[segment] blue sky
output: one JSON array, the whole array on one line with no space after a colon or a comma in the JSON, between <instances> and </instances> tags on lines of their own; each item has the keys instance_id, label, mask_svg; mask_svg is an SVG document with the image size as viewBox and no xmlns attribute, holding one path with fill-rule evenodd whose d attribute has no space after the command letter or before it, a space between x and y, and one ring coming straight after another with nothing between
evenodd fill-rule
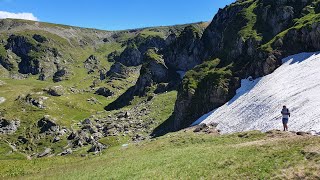
<instances>
[{"instance_id":1,"label":"blue sky","mask_svg":"<svg viewBox=\"0 0 320 180\"><path fill-rule=\"evenodd\" d=\"M27 15L32 15L41 21L85 27L109 30L116 30L155 26L180 24L203 21L210 21L216 13L219 8L222 8L236 0L151 0L0 0L0 11L14 13L33 13Z\"/></svg>"}]
</instances>

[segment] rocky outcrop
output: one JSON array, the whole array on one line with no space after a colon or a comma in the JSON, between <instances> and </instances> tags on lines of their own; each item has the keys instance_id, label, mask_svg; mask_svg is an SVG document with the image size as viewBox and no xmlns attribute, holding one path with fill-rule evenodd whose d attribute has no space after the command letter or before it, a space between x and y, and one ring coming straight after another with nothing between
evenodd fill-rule
<instances>
[{"instance_id":1,"label":"rocky outcrop","mask_svg":"<svg viewBox=\"0 0 320 180\"><path fill-rule=\"evenodd\" d=\"M56 71L53 76L53 81L55 82L59 82L65 80L69 79L68 78L68 74L69 76L70 72L67 68L63 68L59 69L58 67L57 73Z\"/></svg>"},{"instance_id":2,"label":"rocky outcrop","mask_svg":"<svg viewBox=\"0 0 320 180\"><path fill-rule=\"evenodd\" d=\"M138 48L134 43L130 43L117 59L117 61L121 63L126 66L137 66L142 64L142 55Z\"/></svg>"},{"instance_id":3,"label":"rocky outcrop","mask_svg":"<svg viewBox=\"0 0 320 180\"><path fill-rule=\"evenodd\" d=\"M98 90L96 90L95 94L100 95L106 97L113 96L114 94L112 91L104 87L99 88Z\"/></svg>"},{"instance_id":4,"label":"rocky outcrop","mask_svg":"<svg viewBox=\"0 0 320 180\"><path fill-rule=\"evenodd\" d=\"M18 97L18 100L22 100L29 104L39 108L41 109L45 109L46 107L44 103L48 98L49 97L43 96L39 96L36 94L28 94L28 95L24 97L23 95Z\"/></svg>"},{"instance_id":5,"label":"rocky outcrop","mask_svg":"<svg viewBox=\"0 0 320 180\"><path fill-rule=\"evenodd\" d=\"M88 74L90 74L98 70L99 69L100 61L93 55L92 55L85 60L87 61L84 61L84 68L86 68L88 72Z\"/></svg>"},{"instance_id":6,"label":"rocky outcrop","mask_svg":"<svg viewBox=\"0 0 320 180\"><path fill-rule=\"evenodd\" d=\"M119 78L123 78L123 79L127 78L130 72L129 68L125 66L119 62L115 62L111 67L109 71L106 74L106 76L112 78L110 79Z\"/></svg>"},{"instance_id":7,"label":"rocky outcrop","mask_svg":"<svg viewBox=\"0 0 320 180\"><path fill-rule=\"evenodd\" d=\"M61 86L55 86L51 87L45 91L49 92L47 93L50 94L52 96L61 96L65 94L65 89L64 87L60 85Z\"/></svg>"},{"instance_id":8,"label":"rocky outcrop","mask_svg":"<svg viewBox=\"0 0 320 180\"><path fill-rule=\"evenodd\" d=\"M173 70L187 71L191 69L202 62L201 56L200 55L202 48L202 44L200 39L202 34L201 30L197 29L195 26L189 25L191 26L186 27L182 33L174 40L172 40L172 36L168 37L167 41L173 41L171 42L166 42L170 44L164 51L164 57L166 65L170 68L175 69Z\"/></svg>"},{"instance_id":9,"label":"rocky outcrop","mask_svg":"<svg viewBox=\"0 0 320 180\"><path fill-rule=\"evenodd\" d=\"M0 117L0 134L11 134L17 131L17 130L20 125L20 121L18 120L13 120L11 121L4 118Z\"/></svg>"},{"instance_id":10,"label":"rocky outcrop","mask_svg":"<svg viewBox=\"0 0 320 180\"><path fill-rule=\"evenodd\" d=\"M240 85L240 80L249 76L258 77L272 73L281 63L281 59L290 55L307 51L316 51L320 50L319 41L319 22L305 22L299 25L298 23L294 24L293 19L302 17L312 12L307 7L308 5L315 8L317 3L313 3L310 1L266 1L263 0L259 1L238 1L227 7L219 10L209 26L205 31L201 39L203 46L203 51L200 53L203 60L218 58L222 59L217 67L230 70L231 75L225 76L226 74L215 75L210 73L211 69L205 68L203 64L195 68L207 73L187 73L179 89L178 96L174 112L175 120L172 126L177 130L189 126L191 123L204 114L224 104L234 96L236 90ZM251 23L256 24L250 29L247 25ZM248 14L255 15L249 18Z\"/></svg>"},{"instance_id":11,"label":"rocky outcrop","mask_svg":"<svg viewBox=\"0 0 320 180\"><path fill-rule=\"evenodd\" d=\"M43 36L38 34L35 34L31 37L33 37L33 39L40 43L44 43L45 42L49 40L47 38Z\"/></svg>"},{"instance_id":12,"label":"rocky outcrop","mask_svg":"<svg viewBox=\"0 0 320 180\"><path fill-rule=\"evenodd\" d=\"M0 55L0 62L7 70L12 71L17 71L22 74L26 74L39 75L39 80L46 80L53 77L53 76L66 65L61 61L62 55L57 48L48 46L45 42L49 41L47 38L41 35L35 34L32 38L28 36L16 35L11 35L7 40L5 47L7 55ZM61 73L59 77L62 77Z\"/></svg>"},{"instance_id":13,"label":"rocky outcrop","mask_svg":"<svg viewBox=\"0 0 320 180\"><path fill-rule=\"evenodd\" d=\"M152 35L145 37L140 34L139 35L135 37L132 41L136 44L137 44L138 48L142 55L143 54L147 51L147 50L151 48L162 49L166 46L166 43L164 39L158 36L152 36Z\"/></svg>"},{"instance_id":14,"label":"rocky outcrop","mask_svg":"<svg viewBox=\"0 0 320 180\"><path fill-rule=\"evenodd\" d=\"M140 71L140 75L135 85L129 89L116 100L112 103L108 105L105 109L108 110L118 109L127 105L128 105L134 96L145 96L148 91L149 93L151 86L161 83L176 83L177 79L179 79L178 75L174 72L170 72L164 61L163 57L159 53L157 49L151 47L144 55L143 61L146 62L142 66Z\"/></svg>"},{"instance_id":15,"label":"rocky outcrop","mask_svg":"<svg viewBox=\"0 0 320 180\"><path fill-rule=\"evenodd\" d=\"M94 143L90 149L88 150L89 154L90 152L95 153L99 153L103 151L105 148L106 150L106 146L100 143Z\"/></svg>"},{"instance_id":16,"label":"rocky outcrop","mask_svg":"<svg viewBox=\"0 0 320 180\"><path fill-rule=\"evenodd\" d=\"M140 72L140 76L135 86L134 93L135 95L139 95L141 96L145 94L146 90L146 88L150 87L154 84L160 83L163 82L169 82L170 78L169 77L169 70L164 61L164 60L161 55L157 54L157 50L155 49L150 49L145 53L144 57L144 61L146 62L142 67Z\"/></svg>"},{"instance_id":17,"label":"rocky outcrop","mask_svg":"<svg viewBox=\"0 0 320 180\"><path fill-rule=\"evenodd\" d=\"M38 156L36 157L40 158L50 155L52 150L51 148L45 148L45 149L42 153L38 154Z\"/></svg>"},{"instance_id":18,"label":"rocky outcrop","mask_svg":"<svg viewBox=\"0 0 320 180\"><path fill-rule=\"evenodd\" d=\"M37 122L38 129L39 127L40 129L40 133L45 133L58 132L60 128L59 127L55 122L56 121L49 116L44 116L42 119Z\"/></svg>"},{"instance_id":19,"label":"rocky outcrop","mask_svg":"<svg viewBox=\"0 0 320 180\"><path fill-rule=\"evenodd\" d=\"M123 52L117 57L115 56L117 52L111 53L108 57L109 61L113 61L114 60L121 63L122 64L129 67L132 66L137 66L141 65L144 61L143 56L148 49L151 48L155 48L160 49L164 48L166 44L164 39L158 36L146 36L146 37L139 34L134 38L130 40L127 42L127 46Z\"/></svg>"}]
</instances>

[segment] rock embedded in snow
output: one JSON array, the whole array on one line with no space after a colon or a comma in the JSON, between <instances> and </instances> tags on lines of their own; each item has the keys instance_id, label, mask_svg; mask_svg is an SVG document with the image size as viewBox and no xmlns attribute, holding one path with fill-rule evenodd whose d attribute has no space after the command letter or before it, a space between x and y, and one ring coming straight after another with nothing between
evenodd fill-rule
<instances>
[{"instance_id":1,"label":"rock embedded in snow","mask_svg":"<svg viewBox=\"0 0 320 180\"><path fill-rule=\"evenodd\" d=\"M238 89L235 97L224 105L199 119L193 125L204 123L208 124L213 122L218 124L217 128L224 133L229 133L254 130L268 131L274 129L282 129L282 124L280 111L283 105L287 105L291 112L291 117L289 120L289 130L308 132L312 131L315 132L320 132L320 53L303 53L291 56L287 58L283 59L283 64L271 74L254 80L248 79L242 80L241 88Z\"/></svg>"}]
</instances>

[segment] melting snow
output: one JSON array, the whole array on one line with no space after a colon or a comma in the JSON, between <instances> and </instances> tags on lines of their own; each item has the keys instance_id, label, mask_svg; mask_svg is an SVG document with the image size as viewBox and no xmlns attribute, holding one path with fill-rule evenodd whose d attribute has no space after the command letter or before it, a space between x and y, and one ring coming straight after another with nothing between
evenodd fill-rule
<instances>
[{"instance_id":1,"label":"melting snow","mask_svg":"<svg viewBox=\"0 0 320 180\"><path fill-rule=\"evenodd\" d=\"M196 121L193 125L204 123L218 123L217 128L224 133L228 133L255 130L267 131L273 129L282 129L281 110L283 105L287 105L291 112L291 117L289 120L289 130L299 131L320 132L320 52L316 53L303 53L291 56L287 58L283 59L283 64L271 74L261 78L255 79L250 78L242 80L241 84L241 88L238 89L235 97L223 106L205 115Z\"/></svg>"}]
</instances>

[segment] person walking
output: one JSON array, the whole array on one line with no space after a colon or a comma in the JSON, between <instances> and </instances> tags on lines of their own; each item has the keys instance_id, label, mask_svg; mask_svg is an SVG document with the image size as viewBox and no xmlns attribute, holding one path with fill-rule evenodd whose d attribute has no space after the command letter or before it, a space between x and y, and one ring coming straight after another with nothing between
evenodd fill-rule
<instances>
[{"instance_id":1,"label":"person walking","mask_svg":"<svg viewBox=\"0 0 320 180\"><path fill-rule=\"evenodd\" d=\"M281 112L282 116L282 120L284 131L288 131L288 123L290 115L289 109L284 105L282 110Z\"/></svg>"}]
</instances>

